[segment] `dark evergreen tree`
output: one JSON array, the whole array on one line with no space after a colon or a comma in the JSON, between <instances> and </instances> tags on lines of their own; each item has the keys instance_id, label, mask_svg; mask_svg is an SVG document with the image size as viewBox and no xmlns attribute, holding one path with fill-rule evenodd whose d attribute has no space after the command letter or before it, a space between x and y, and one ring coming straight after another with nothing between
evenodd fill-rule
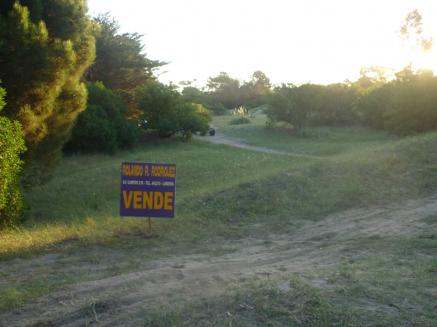
<instances>
[{"instance_id":1,"label":"dark evergreen tree","mask_svg":"<svg viewBox=\"0 0 437 327\"><path fill-rule=\"evenodd\" d=\"M107 87L117 92L122 96L128 107L130 116L136 117L138 113L135 98L135 92L137 88L152 78L154 69L166 64L162 62L148 59L146 55L143 51L143 45L141 41L141 35L136 33L129 33L119 34L119 24L107 14L96 17L95 21L99 27L99 31L96 35L96 59L94 63L87 72L87 80L93 82L101 81Z\"/></svg>"},{"instance_id":2,"label":"dark evergreen tree","mask_svg":"<svg viewBox=\"0 0 437 327\"><path fill-rule=\"evenodd\" d=\"M6 108L4 114L21 122L28 150L26 154L27 167L49 167L59 155L63 146L70 134L71 128L78 114L86 107L86 89L81 78L94 59L95 47L93 24L87 16L86 0L61 0L25 1L2 1L0 16L0 78L8 91Z\"/></svg>"}]
</instances>

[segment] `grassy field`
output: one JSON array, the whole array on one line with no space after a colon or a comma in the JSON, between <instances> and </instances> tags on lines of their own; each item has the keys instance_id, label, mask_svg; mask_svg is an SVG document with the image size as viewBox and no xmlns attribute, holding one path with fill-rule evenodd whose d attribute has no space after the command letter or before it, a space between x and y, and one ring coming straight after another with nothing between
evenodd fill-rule
<instances>
[{"instance_id":1,"label":"grassy field","mask_svg":"<svg viewBox=\"0 0 437 327\"><path fill-rule=\"evenodd\" d=\"M431 238L362 240L356 244L360 251L365 253L361 258L352 262L345 261L335 267L322 270L310 275L293 275L278 281L256 282L231 288L225 296L199 299L174 307L162 307L145 310L145 326L278 326L434 326L437 319L435 299L437 263L435 256L437 245L436 234ZM321 283L322 287L315 287L314 283ZM437 223L435 219L433 224L434 228Z\"/></svg>"},{"instance_id":2,"label":"grassy field","mask_svg":"<svg viewBox=\"0 0 437 327\"><path fill-rule=\"evenodd\" d=\"M202 255L216 257L241 250L238 241L250 237L268 242L277 235L294 235L304 224L324 222L327 216L350 209L383 206L432 195L437 189L437 134L400 139L361 129L315 129L298 137L263 129L261 119L252 125L226 126L223 116L220 131L235 137L243 138L249 143L290 151L329 156L324 160L304 159L250 151L195 141L187 144L176 140L161 141L139 147L134 151L113 156L87 155L65 158L49 183L35 187L25 195L29 206L23 227L0 232L0 313L19 308L31 300L75 284L148 269L154 260L173 256ZM145 326L190 326L194 325L231 326L333 325L398 325L402 323L431 326L436 319L433 301L437 284L436 271L437 235L435 231L436 215L423 220L424 231L411 235L398 235L391 237L362 236L349 240L340 257L344 259L328 267L321 267L302 274L291 274L267 281L250 281L232 286L230 292L217 296L208 296L201 300L179 301L176 306L153 306L143 312ZM148 230L146 220L118 218L120 161L175 162L178 168L177 218L171 221L154 220L152 235ZM22 274L18 267L32 266L32 274ZM324 281L322 286L313 281Z\"/></svg>"},{"instance_id":3,"label":"grassy field","mask_svg":"<svg viewBox=\"0 0 437 327\"><path fill-rule=\"evenodd\" d=\"M363 128L335 128L331 127L315 128L308 128L298 133L293 133L291 129L278 127L274 128L266 128L267 117L263 114L259 113L250 118L251 123L242 125L231 125L230 122L235 117L231 115L215 116L212 124L221 132L231 137L241 140L250 145L265 147L277 150L309 155L313 155L328 156L341 154L356 150L360 151L364 148L379 146L386 142L395 141L397 138L386 133L373 131Z\"/></svg>"},{"instance_id":4,"label":"grassy field","mask_svg":"<svg viewBox=\"0 0 437 327\"><path fill-rule=\"evenodd\" d=\"M187 206L206 196L249 182L268 177L286 169L292 169L310 164L310 160L292 159L264 154L244 151L223 146L213 146L199 142L185 143L174 141L163 141L158 144L141 147L135 151L112 156L95 155L66 158L54 173L52 180L44 185L35 187L25 195L29 208L23 228L3 232L0 241L0 256L24 253L28 250L34 251L59 242L78 239L88 242L96 242L111 241L113 234L127 232L132 229L144 228L148 225L137 219L120 219L118 211L120 175L120 166L122 161L135 161L172 162L177 164L178 173L177 190L177 200L178 214L183 218L171 222L156 219L155 228L176 229L180 232L189 231L191 239L196 221L187 220L188 211Z\"/></svg>"}]
</instances>

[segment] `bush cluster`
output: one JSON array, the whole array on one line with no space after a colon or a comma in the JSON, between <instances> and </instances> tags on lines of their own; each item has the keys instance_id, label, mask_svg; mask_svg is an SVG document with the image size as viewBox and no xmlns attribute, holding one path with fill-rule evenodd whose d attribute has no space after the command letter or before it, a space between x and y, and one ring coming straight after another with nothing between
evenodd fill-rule
<instances>
[{"instance_id":1,"label":"bush cluster","mask_svg":"<svg viewBox=\"0 0 437 327\"><path fill-rule=\"evenodd\" d=\"M266 111L270 122L284 122L288 123L298 130L308 126L344 126L361 125L376 129L381 129L399 135L409 135L437 130L437 78L430 72L414 72L405 70L398 73L396 79L390 82L376 83L364 89L358 87L358 83L322 85L306 84L301 86L283 85L275 89L269 100L269 107Z\"/></svg>"},{"instance_id":2,"label":"bush cluster","mask_svg":"<svg viewBox=\"0 0 437 327\"><path fill-rule=\"evenodd\" d=\"M146 129L157 132L162 137L168 137L180 133L184 138L189 139L193 133L205 134L209 128L209 123L211 119L208 111L203 105L187 102L173 87L164 85L158 82L154 81L142 87L139 93L139 108L142 112L141 120L147 122Z\"/></svg>"},{"instance_id":3,"label":"bush cluster","mask_svg":"<svg viewBox=\"0 0 437 327\"><path fill-rule=\"evenodd\" d=\"M233 109L232 114L235 118L231 119L229 123L231 125L238 125L250 123L251 121L249 118L249 113L246 107L242 106L240 106Z\"/></svg>"},{"instance_id":4,"label":"bush cluster","mask_svg":"<svg viewBox=\"0 0 437 327\"><path fill-rule=\"evenodd\" d=\"M409 76L407 79L398 77L396 80L369 91L360 98L357 105L357 111L361 113L363 118L364 123L373 128L384 129L392 133L400 135L411 135L430 131L437 130L437 78L430 73L424 72L419 74Z\"/></svg>"},{"instance_id":5,"label":"bush cluster","mask_svg":"<svg viewBox=\"0 0 437 327\"><path fill-rule=\"evenodd\" d=\"M238 118L234 118L231 120L229 122L230 125L239 125L251 123L251 120L247 117L236 117Z\"/></svg>"},{"instance_id":6,"label":"bush cluster","mask_svg":"<svg viewBox=\"0 0 437 327\"><path fill-rule=\"evenodd\" d=\"M6 117L0 116L0 200L0 227L11 226L19 220L23 207L23 200L19 184L19 176L22 166L22 162L19 155L25 151L24 139L20 124L16 121L12 121ZM0 112L4 105L3 99L5 92L0 87Z\"/></svg>"},{"instance_id":7,"label":"bush cluster","mask_svg":"<svg viewBox=\"0 0 437 327\"><path fill-rule=\"evenodd\" d=\"M207 107L214 115L221 116L225 115L228 111L225 106L221 103L215 103L207 105Z\"/></svg>"},{"instance_id":8,"label":"bush cluster","mask_svg":"<svg viewBox=\"0 0 437 327\"><path fill-rule=\"evenodd\" d=\"M139 136L139 130L137 126L125 118L126 107L121 98L112 91L104 86L102 82L97 82L88 84L88 106L86 110L80 114L74 128L70 139L65 148L65 152L94 152L113 153L121 149L127 149L133 147L136 143Z\"/></svg>"}]
</instances>

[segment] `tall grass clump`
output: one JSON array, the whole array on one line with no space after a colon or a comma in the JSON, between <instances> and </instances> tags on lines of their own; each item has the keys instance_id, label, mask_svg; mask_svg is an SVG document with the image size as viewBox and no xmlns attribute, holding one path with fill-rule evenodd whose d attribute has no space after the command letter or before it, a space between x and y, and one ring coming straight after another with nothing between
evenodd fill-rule
<instances>
[{"instance_id":1,"label":"tall grass clump","mask_svg":"<svg viewBox=\"0 0 437 327\"><path fill-rule=\"evenodd\" d=\"M251 121L248 116L248 112L247 108L243 106L239 106L232 111L232 115L236 118L231 119L229 123L231 125L236 125L247 124L251 122Z\"/></svg>"}]
</instances>

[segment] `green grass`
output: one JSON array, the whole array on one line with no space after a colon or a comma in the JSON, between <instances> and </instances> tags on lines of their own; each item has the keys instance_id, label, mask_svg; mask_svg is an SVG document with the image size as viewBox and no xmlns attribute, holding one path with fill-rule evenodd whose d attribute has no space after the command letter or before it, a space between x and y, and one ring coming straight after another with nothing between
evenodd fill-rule
<instances>
[{"instance_id":1,"label":"green grass","mask_svg":"<svg viewBox=\"0 0 437 327\"><path fill-rule=\"evenodd\" d=\"M0 231L0 259L5 260L18 256L29 258L38 253L55 253L60 257L46 268L38 268L37 273L29 276L15 275L12 270L5 273L4 283L0 282L0 311L16 307L28 300L78 280L91 280L145 267L151 259L186 253L203 253L218 255L235 251L223 242L205 244L205 239L216 231L225 230L226 226L220 223L205 226L196 213L187 208L187 204L205 195L232 188L240 184L276 174L284 169L309 164L310 160L289 158L206 144L201 142L185 143L177 141L163 141L157 144L141 147L132 152L119 154L115 156L87 155L65 158L47 184L35 187L26 193L26 200L29 207L24 224L16 229ZM177 218L173 220L154 220L151 236L146 219L120 218L118 213L120 180L120 165L122 161L176 162L178 171L177 188ZM62 269L58 270L63 261L75 265L76 269L67 273ZM101 261L102 253L109 248L113 259ZM39 275L45 275L50 270L50 276L41 283ZM100 269L95 272L89 273L89 264ZM79 252L80 257L70 261Z\"/></svg>"},{"instance_id":2,"label":"green grass","mask_svg":"<svg viewBox=\"0 0 437 327\"><path fill-rule=\"evenodd\" d=\"M322 160L300 159L277 155L267 154L200 142L182 143L175 141L163 141L113 156L87 155L65 158L49 183L35 187L25 195L29 206L24 225L19 228L0 232L0 258L4 261L19 256L31 261L35 254L55 253L56 259L46 264L40 256L32 274L24 275L5 266L1 268L0 297L0 311L14 308L29 300L78 281L97 279L146 268L153 258L201 253L216 256L236 250L226 245L229 240L237 240L248 236L261 238L272 233L286 233L294 230L305 221L322 219L327 214L350 208L413 198L429 194L437 190L437 151L437 133L400 140L394 140L375 134L371 142L364 146L360 139L349 138L353 130L339 131L336 137L344 136L342 154ZM120 161L175 162L178 168L177 191L177 217L173 220L154 220L154 235L149 234L146 221L139 219L119 219L118 214ZM327 310L327 321L354 318L354 312L342 312L335 307ZM368 279L376 281L377 264L373 264ZM270 292L262 287L254 296L261 298ZM435 263L430 262L426 267L434 272ZM282 299L282 295L276 301L289 303L293 299ZM329 295L322 294L323 302L329 303ZM431 310L428 306L424 311L426 320ZM190 317L175 317L183 322ZM325 146L322 141L313 150ZM110 258L101 254L111 251ZM347 289L353 287L344 282ZM236 295L226 301L234 301ZM223 304L217 304L220 312ZM417 243L417 250L423 245ZM332 149L328 141L326 147Z\"/></svg>"},{"instance_id":3,"label":"green grass","mask_svg":"<svg viewBox=\"0 0 437 327\"><path fill-rule=\"evenodd\" d=\"M365 240L361 242L359 250L366 253L365 257L352 263L345 263L330 273L328 280L330 284L335 285L335 291L342 295L344 304L348 300L348 306L360 309L372 309L377 310L381 320L394 320L393 327L401 324L431 326L437 321L437 316L435 304L435 286L437 285L436 262L435 254L437 250L437 234L434 234L435 239L425 239L421 237L408 237L386 238L378 240Z\"/></svg>"},{"instance_id":4,"label":"green grass","mask_svg":"<svg viewBox=\"0 0 437 327\"><path fill-rule=\"evenodd\" d=\"M179 307L167 306L151 308L145 312L145 326L189 326L193 325L212 326L391 326L409 325L414 326L433 326L437 318L434 301L437 282L437 263L434 255L437 248L437 239L423 239L419 237L414 239L361 239L348 250L352 253L360 253L358 258L344 260L340 265L319 271L307 276L293 276L289 279L275 280L265 283L254 283L230 289L222 296L189 302ZM313 279L324 280L324 287L310 286Z\"/></svg>"},{"instance_id":5,"label":"green grass","mask_svg":"<svg viewBox=\"0 0 437 327\"><path fill-rule=\"evenodd\" d=\"M437 188L437 152L428 150L437 147L437 134L431 134L389 144L377 150L369 149L358 153L354 152L294 169L289 169L263 179L241 184L211 195L206 195L187 204L188 209L198 213L202 221L220 221L232 229L225 234L237 233L256 233L265 230L276 232L295 228L296 224L306 220L317 220L331 213L358 206L363 207L418 197L434 192Z\"/></svg>"},{"instance_id":6,"label":"green grass","mask_svg":"<svg viewBox=\"0 0 437 327\"><path fill-rule=\"evenodd\" d=\"M146 225L142 219L119 219L119 212L120 165L122 161L147 161L176 163L178 172L177 187L177 219L169 222L164 220L156 221L155 225L183 231L185 224L187 229L191 228L193 214L184 209L188 203L203 196L236 186L240 184L276 174L286 168L290 169L311 163L308 159L294 159L236 149L223 146L214 146L200 142L184 143L167 141L156 145L145 146L129 153L121 153L115 156L91 155L66 158L54 173L52 180L44 185L34 187L25 197L29 207L24 225L18 229L1 232L0 247L0 257L22 253L28 250L34 251L60 242L72 240L83 240L87 242L103 242L105 239L111 241L114 235L133 234L146 234Z\"/></svg>"},{"instance_id":7,"label":"green grass","mask_svg":"<svg viewBox=\"0 0 437 327\"><path fill-rule=\"evenodd\" d=\"M145 320L144 326L152 327L207 326L290 326L345 326L355 317L353 312L331 304L328 298L324 296L316 289L295 277L281 283L287 285L285 289L279 288L277 283L273 282L255 283L245 285L241 287L230 289L227 294L219 297L202 299L174 308L169 307L153 308L144 312Z\"/></svg>"},{"instance_id":8,"label":"green grass","mask_svg":"<svg viewBox=\"0 0 437 327\"><path fill-rule=\"evenodd\" d=\"M437 280L437 262L435 256L437 245L437 235L430 239L416 238L389 238L381 239L363 238L352 244L348 251L356 257L344 259L338 266L323 269L310 274L301 276L293 275L288 279L272 280L266 283L252 283L231 288L222 296L191 301L179 306L165 306L149 308L144 314L145 326L155 327L164 326L319 326L434 326L437 317L435 299ZM324 286L319 287L312 286L311 280L323 281Z\"/></svg>"},{"instance_id":9,"label":"green grass","mask_svg":"<svg viewBox=\"0 0 437 327\"><path fill-rule=\"evenodd\" d=\"M230 120L229 123L231 125L240 125L247 124L251 123L251 120L247 117L242 116L240 117L236 117Z\"/></svg>"},{"instance_id":10,"label":"green grass","mask_svg":"<svg viewBox=\"0 0 437 327\"><path fill-rule=\"evenodd\" d=\"M265 147L277 150L286 151L295 153L311 155L330 156L345 153L352 151L360 151L366 148L377 146L399 139L384 132L378 132L362 128L308 128L297 133L288 128L274 127L266 128L266 116L262 114L258 114L251 118L251 124L241 125L232 125L229 123L233 120L233 116L215 116L212 123L219 131L231 137L241 140L250 145Z\"/></svg>"}]
</instances>

